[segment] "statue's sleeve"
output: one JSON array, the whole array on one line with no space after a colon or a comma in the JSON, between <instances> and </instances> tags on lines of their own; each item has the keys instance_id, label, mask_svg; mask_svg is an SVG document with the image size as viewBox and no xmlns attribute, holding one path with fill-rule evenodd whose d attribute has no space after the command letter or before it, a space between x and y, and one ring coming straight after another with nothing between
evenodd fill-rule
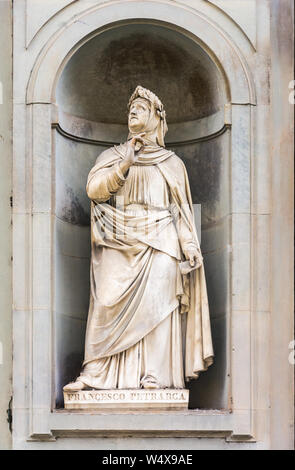
<instances>
[{"instance_id":1,"label":"statue's sleeve","mask_svg":"<svg viewBox=\"0 0 295 470\"><path fill-rule=\"evenodd\" d=\"M192 249L199 249L199 244L193 225L192 227L193 222L188 201L184 198L180 206L174 202L171 203L172 209L172 213L178 236L181 248L183 252Z\"/></svg>"},{"instance_id":2,"label":"statue's sleeve","mask_svg":"<svg viewBox=\"0 0 295 470\"><path fill-rule=\"evenodd\" d=\"M193 213L192 212L192 203L189 182L185 166L182 162L179 166L176 176L176 180L177 182L172 189L171 210L177 231L180 244L182 251L185 251L191 249L196 249L200 251L200 247L195 226Z\"/></svg>"},{"instance_id":3,"label":"statue's sleeve","mask_svg":"<svg viewBox=\"0 0 295 470\"><path fill-rule=\"evenodd\" d=\"M118 162L110 167L97 169L94 167L89 174L86 189L88 197L93 200L97 200L99 202L105 202L123 186L126 180L121 170Z\"/></svg>"}]
</instances>

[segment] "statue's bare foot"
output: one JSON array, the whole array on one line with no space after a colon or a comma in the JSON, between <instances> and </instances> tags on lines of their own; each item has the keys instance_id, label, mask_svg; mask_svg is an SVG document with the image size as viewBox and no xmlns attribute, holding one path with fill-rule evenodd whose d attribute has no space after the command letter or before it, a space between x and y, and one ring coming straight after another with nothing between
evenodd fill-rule
<instances>
[{"instance_id":1,"label":"statue's bare foot","mask_svg":"<svg viewBox=\"0 0 295 470\"><path fill-rule=\"evenodd\" d=\"M67 392L79 391L85 389L86 387L86 385L82 382L78 380L74 382L72 382L68 384L63 387L63 390Z\"/></svg>"}]
</instances>

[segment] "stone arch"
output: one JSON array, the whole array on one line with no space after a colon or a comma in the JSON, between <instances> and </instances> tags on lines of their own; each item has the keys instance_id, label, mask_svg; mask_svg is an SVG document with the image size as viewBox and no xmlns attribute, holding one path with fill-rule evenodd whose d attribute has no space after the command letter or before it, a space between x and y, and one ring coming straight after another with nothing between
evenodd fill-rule
<instances>
[{"instance_id":1,"label":"stone arch","mask_svg":"<svg viewBox=\"0 0 295 470\"><path fill-rule=\"evenodd\" d=\"M148 4L141 2L132 2L126 1L120 1L120 8L113 2L99 5L77 15L53 35L40 53L35 63L28 83L26 100L28 104L33 103L53 103L55 95L55 87L60 73L66 62L82 44L101 31L105 30L117 21L130 21L139 19L169 23L175 28L186 34L201 45L221 69L227 81L232 103L255 104L256 100L255 89L250 70L245 59L237 46L224 30L203 14L194 9L175 3L158 2L154 4Z\"/></svg>"},{"instance_id":2,"label":"stone arch","mask_svg":"<svg viewBox=\"0 0 295 470\"><path fill-rule=\"evenodd\" d=\"M227 33L202 13L177 3L157 2L136 2L122 1L117 9L117 2L111 2L94 7L75 17L59 29L45 45L39 54L34 66L28 83L26 101L28 108L28 154L32 161L33 173L32 210L43 215L39 222L39 226L33 224L32 249L42 246L48 263L48 279L51 278L51 264L52 236L50 232L53 190L51 186L52 168L50 158L43 160L41 168L40 157L44 157L44 151L48 156L52 153L51 125L54 120L55 89L60 75L66 64L79 48L93 37L111 27L119 21L127 23L138 19L150 22L160 21L184 34L202 47L214 62L221 72L227 87L232 112L227 114L226 123L232 126L230 158L231 168L230 176L231 212L229 224L230 228L229 242L234 244L228 247L231 254L231 287L227 300L231 315L230 324L233 341L236 333L235 324L240 320L233 312L250 309L251 296L250 275L250 255L243 265L239 265L239 255L244 256L239 245L239 228L244 222L243 247L251 248L250 216L251 194L251 134L252 118L251 107L256 101L253 80L246 60L236 44ZM250 410L250 367L243 370L243 380L248 386L241 393L240 408ZM32 273L32 282L35 286L33 303L38 301L38 276L44 269L44 257L39 259L35 258ZM52 395L48 392L39 400L31 404L36 410L36 418L39 428L47 428L47 423L38 421L38 407L52 407ZM40 397L46 384L44 380L41 388L37 375L42 366L40 358L36 356L33 361L37 364L33 371L33 382L36 392L33 396ZM48 325L51 324L51 302L53 286L49 285L39 292L48 304ZM49 328L38 348L51 350L53 333ZM237 359L232 364L232 375L240 375ZM244 339L245 343L250 344L250 330L245 328ZM45 249L41 233L47 233ZM39 336L37 329L33 337L38 341ZM49 376L47 386L51 390L51 381ZM237 387L233 390L237 397L239 392ZM38 323L33 321L33 328L37 328Z\"/></svg>"}]
</instances>

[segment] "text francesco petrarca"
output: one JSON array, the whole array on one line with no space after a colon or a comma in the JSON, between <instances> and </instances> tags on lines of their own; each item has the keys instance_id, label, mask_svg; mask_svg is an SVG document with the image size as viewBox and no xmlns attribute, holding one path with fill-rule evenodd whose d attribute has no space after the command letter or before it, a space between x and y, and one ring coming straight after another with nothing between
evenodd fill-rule
<instances>
[{"instance_id":1,"label":"text francesco petrarca","mask_svg":"<svg viewBox=\"0 0 295 470\"><path fill-rule=\"evenodd\" d=\"M192 465L192 455L188 455L162 454L146 454L145 456L138 458L135 456L120 456L118 457L111 454L102 458L102 464L109 465L122 465L129 466L130 468L134 467L135 463L158 464L183 464Z\"/></svg>"}]
</instances>

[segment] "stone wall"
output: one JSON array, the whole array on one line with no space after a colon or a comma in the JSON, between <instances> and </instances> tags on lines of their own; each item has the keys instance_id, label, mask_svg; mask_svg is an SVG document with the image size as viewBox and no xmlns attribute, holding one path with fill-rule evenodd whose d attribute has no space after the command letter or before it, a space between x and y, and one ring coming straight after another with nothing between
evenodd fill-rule
<instances>
[{"instance_id":1,"label":"stone wall","mask_svg":"<svg viewBox=\"0 0 295 470\"><path fill-rule=\"evenodd\" d=\"M293 277L291 269L293 246L293 198L292 107L288 101L289 83L292 79L292 60L293 8L290 0L238 0L120 1L117 5L99 0L55 1L15 0L13 13L14 31L14 100L13 315L14 322L13 445L14 449L97 448L143 448L250 449L293 448L293 368L288 360L293 332ZM196 89L184 78L182 82L191 96L186 96L188 114L173 115L172 136L190 135L194 129L194 146L176 147L189 167L193 195L197 199L204 197L205 211L203 234L214 322L218 327L214 341L222 375L214 378L219 384L215 409L210 409L211 398L206 403L206 389L210 373L194 385L197 396L202 397L203 410L195 409L183 414L103 414L71 413L61 408L60 387L69 370L81 354L88 292L84 289L83 296L75 297L87 270L88 254L87 210L82 181L95 157L94 144L122 135L123 111L108 122L103 108L115 103L104 92L100 98L101 109L92 108L88 95L80 102L76 100L79 89L79 61L90 57L79 53L102 34L106 36L112 63L109 70L111 78L119 79L120 39L115 46L109 39L118 25L144 25L144 35L148 34L148 25L166 27L183 37L183 48L188 38L203 50L199 56L208 56L220 72L220 89L214 85L212 68L197 71L183 63L186 74L194 76L206 99L214 97L208 117L204 113L204 103L200 101L201 114L192 114ZM6 158L2 166L8 170L2 186L6 227L0 234L5 243L4 280L9 281L9 183L10 167ZM147 61L152 66L159 48L166 46L166 58L173 54L173 49L160 38L153 37L153 53L147 55ZM222 111L223 133L207 145L203 137L221 121L216 108ZM104 63L102 50L88 78L93 81ZM4 298L4 312L12 305L9 282ZM9 360L5 365L7 392L3 406L9 397ZM197 165L206 175L206 184L196 172ZM7 312L5 330L9 339L10 317ZM70 176L67 161L71 158L74 171ZM106 123L111 126L112 135L105 135ZM9 51L6 49L7 73L9 78ZM211 75L206 89L203 73ZM82 167L79 158L82 147L85 158ZM192 124L178 125L186 116ZM171 80L169 91L174 90L177 81ZM132 70L132 63L127 61L126 74ZM220 275L218 268L221 262L226 269ZM69 298L69 283L76 292ZM125 37L122 55L129 43ZM180 57L174 69L179 73ZM218 99L226 95L228 103ZM73 75L65 75L73 67ZM192 54L190 47L183 54ZM124 94L129 94L124 82Z\"/></svg>"},{"instance_id":2,"label":"stone wall","mask_svg":"<svg viewBox=\"0 0 295 470\"><path fill-rule=\"evenodd\" d=\"M0 1L0 16L1 20L0 37L0 61L1 65L0 72L0 186L0 299L0 381L1 385L0 402L0 449L8 449L11 445L11 436L7 420L7 412L12 394L12 282L11 278L12 256L11 206L12 184L12 44L11 40L12 36L12 27L11 4L10 0Z\"/></svg>"},{"instance_id":3,"label":"stone wall","mask_svg":"<svg viewBox=\"0 0 295 470\"><path fill-rule=\"evenodd\" d=\"M271 106L272 112L271 129L272 189L272 246L271 250L272 266L272 292L270 301L272 306L271 339L271 366L272 375L270 395L271 399L271 442L273 447L283 449L294 447L294 411L291 407L294 402L294 389L291 385L294 379L292 363L292 348L294 360L294 346L291 342L294 334L294 229L293 217L294 203L294 83L290 83L293 78L294 33L290 34L294 23L294 5L287 1L271 0L271 58L272 62L271 83ZM289 352L289 360L287 364L286 357ZM282 400L282 389L285 393Z\"/></svg>"}]
</instances>

